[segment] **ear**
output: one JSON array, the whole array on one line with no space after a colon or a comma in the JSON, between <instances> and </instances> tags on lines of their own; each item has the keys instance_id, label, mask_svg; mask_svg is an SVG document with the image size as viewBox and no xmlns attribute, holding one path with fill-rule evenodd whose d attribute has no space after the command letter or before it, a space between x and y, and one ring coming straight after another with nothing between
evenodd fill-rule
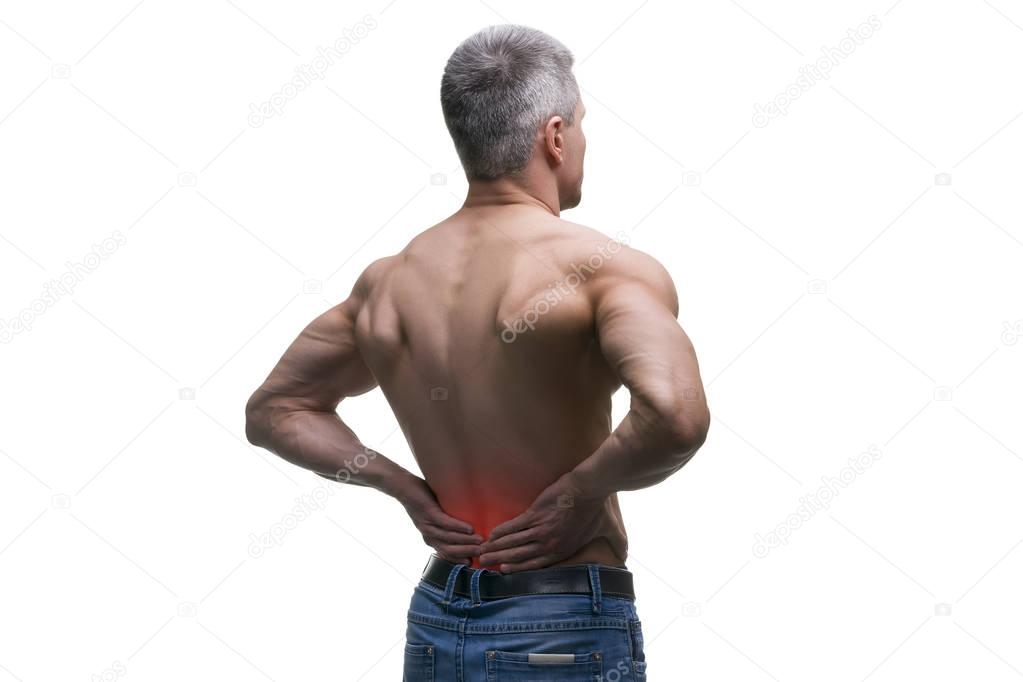
<instances>
[{"instance_id":1,"label":"ear","mask_svg":"<svg viewBox=\"0 0 1023 682\"><path fill-rule=\"evenodd\" d=\"M544 128L544 145L548 156L552 161L555 166L565 162L565 149L564 130L565 122L561 116L554 116L548 120Z\"/></svg>"}]
</instances>

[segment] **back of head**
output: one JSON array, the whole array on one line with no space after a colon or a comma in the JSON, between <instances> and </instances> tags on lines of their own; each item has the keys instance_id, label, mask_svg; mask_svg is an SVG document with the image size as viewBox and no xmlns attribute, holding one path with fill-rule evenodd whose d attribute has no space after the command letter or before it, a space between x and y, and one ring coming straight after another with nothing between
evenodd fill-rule
<instances>
[{"instance_id":1,"label":"back of head","mask_svg":"<svg viewBox=\"0 0 1023 682\"><path fill-rule=\"evenodd\" d=\"M519 25L496 25L482 30L465 40L448 59L441 83L441 103L446 123L465 171L469 179L489 180L521 171L530 160L538 127L552 116L560 116L571 126L580 91L572 73L573 55L563 44L539 30Z\"/></svg>"}]
</instances>

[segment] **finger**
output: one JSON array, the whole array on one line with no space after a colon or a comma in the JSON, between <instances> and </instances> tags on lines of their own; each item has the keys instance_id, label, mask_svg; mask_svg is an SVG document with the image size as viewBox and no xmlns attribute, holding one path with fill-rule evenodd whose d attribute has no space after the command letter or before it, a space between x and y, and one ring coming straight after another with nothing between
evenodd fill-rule
<instances>
[{"instance_id":1,"label":"finger","mask_svg":"<svg viewBox=\"0 0 1023 682\"><path fill-rule=\"evenodd\" d=\"M434 548L437 556L447 561L460 564L471 565L472 561L472 557L463 557L453 556L441 551L441 550Z\"/></svg>"},{"instance_id":2,"label":"finger","mask_svg":"<svg viewBox=\"0 0 1023 682\"><path fill-rule=\"evenodd\" d=\"M553 564L567 555L545 555L527 561L516 563L502 563L499 568L500 572L507 573L544 568Z\"/></svg>"},{"instance_id":3,"label":"finger","mask_svg":"<svg viewBox=\"0 0 1023 682\"><path fill-rule=\"evenodd\" d=\"M450 557L455 557L459 559L473 558L479 556L481 552L478 545L457 545L438 543L432 547Z\"/></svg>"},{"instance_id":4,"label":"finger","mask_svg":"<svg viewBox=\"0 0 1023 682\"><path fill-rule=\"evenodd\" d=\"M464 533L469 535L473 534L475 529L468 523L454 518L444 513L438 505L434 510L427 514L428 521L435 525L452 531Z\"/></svg>"},{"instance_id":5,"label":"finger","mask_svg":"<svg viewBox=\"0 0 1023 682\"><path fill-rule=\"evenodd\" d=\"M485 552L492 552L517 546L526 544L535 540L540 532L539 527L534 527L526 530L501 537L495 540L492 535L490 539L482 545Z\"/></svg>"},{"instance_id":6,"label":"finger","mask_svg":"<svg viewBox=\"0 0 1023 682\"><path fill-rule=\"evenodd\" d=\"M430 526L425 529L425 534L441 542L449 544L472 545L478 545L483 542L483 538L477 534L468 534L446 530L437 526Z\"/></svg>"},{"instance_id":7,"label":"finger","mask_svg":"<svg viewBox=\"0 0 1023 682\"><path fill-rule=\"evenodd\" d=\"M520 515L495 527L491 532L490 537L491 541L506 535L524 530L532 526L534 521L534 515L527 511Z\"/></svg>"},{"instance_id":8,"label":"finger","mask_svg":"<svg viewBox=\"0 0 1023 682\"><path fill-rule=\"evenodd\" d=\"M541 543L535 542L496 552L487 552L480 555L480 563L489 566L506 563L514 563L527 561L535 558L541 555L542 549Z\"/></svg>"}]
</instances>

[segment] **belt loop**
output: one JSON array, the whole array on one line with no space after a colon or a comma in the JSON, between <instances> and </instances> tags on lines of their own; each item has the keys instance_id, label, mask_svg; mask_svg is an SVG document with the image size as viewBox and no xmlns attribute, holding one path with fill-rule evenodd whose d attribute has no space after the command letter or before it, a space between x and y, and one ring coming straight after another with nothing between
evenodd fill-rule
<instances>
[{"instance_id":1,"label":"belt loop","mask_svg":"<svg viewBox=\"0 0 1023 682\"><path fill-rule=\"evenodd\" d=\"M462 570L466 568L465 564L457 563L451 569L448 576L443 599L440 603L446 610L453 597L457 577Z\"/></svg>"},{"instance_id":2,"label":"belt loop","mask_svg":"<svg viewBox=\"0 0 1023 682\"><path fill-rule=\"evenodd\" d=\"M599 573L599 567L594 564L587 564L592 598L592 610L595 615L601 614L602 596Z\"/></svg>"},{"instance_id":3,"label":"belt loop","mask_svg":"<svg viewBox=\"0 0 1023 682\"><path fill-rule=\"evenodd\" d=\"M481 569L473 570L470 580L470 597L472 601L472 606L479 606L481 603L480 586L480 579L485 572L489 572L489 569Z\"/></svg>"}]
</instances>

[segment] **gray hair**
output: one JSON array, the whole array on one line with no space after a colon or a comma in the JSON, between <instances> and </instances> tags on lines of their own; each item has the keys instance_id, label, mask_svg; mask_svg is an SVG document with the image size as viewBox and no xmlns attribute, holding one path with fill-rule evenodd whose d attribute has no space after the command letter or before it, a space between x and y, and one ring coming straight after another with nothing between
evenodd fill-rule
<instances>
[{"instance_id":1,"label":"gray hair","mask_svg":"<svg viewBox=\"0 0 1023 682\"><path fill-rule=\"evenodd\" d=\"M446 65L441 84L441 104L446 123L467 176L471 179L491 179L521 171L528 163L539 126L555 115L561 116L571 126L580 91L571 70L574 59L572 53L560 42L539 30L519 25L498 25L486 28L469 37L453 52Z\"/></svg>"}]
</instances>

